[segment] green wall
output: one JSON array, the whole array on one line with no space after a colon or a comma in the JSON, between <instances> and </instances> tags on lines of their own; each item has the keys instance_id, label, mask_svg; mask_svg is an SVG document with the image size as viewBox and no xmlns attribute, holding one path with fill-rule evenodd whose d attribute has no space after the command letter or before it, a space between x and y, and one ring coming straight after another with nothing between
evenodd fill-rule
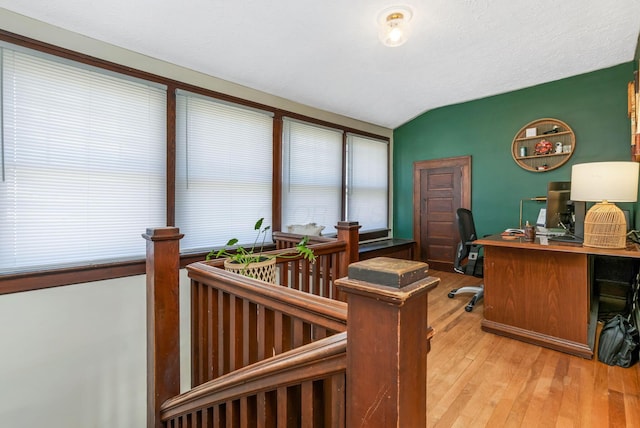
<instances>
[{"instance_id":1,"label":"green wall","mask_svg":"<svg viewBox=\"0 0 640 428\"><path fill-rule=\"evenodd\" d=\"M570 181L571 164L587 162L630 160L630 121L627 115L627 83L633 79L634 63L630 62L609 68L500 95L431 110L394 130L393 169L394 237L413 238L413 165L415 161L470 155L472 159L472 208L478 234L494 233L518 225L520 199L545 195L548 181ZM576 143L574 154L568 162L556 170L540 173L527 171L517 166L511 155L511 143L516 133L527 123L540 118L555 118L565 122L575 131ZM526 201L523 219L535 222L538 210L545 205Z\"/></svg>"}]
</instances>

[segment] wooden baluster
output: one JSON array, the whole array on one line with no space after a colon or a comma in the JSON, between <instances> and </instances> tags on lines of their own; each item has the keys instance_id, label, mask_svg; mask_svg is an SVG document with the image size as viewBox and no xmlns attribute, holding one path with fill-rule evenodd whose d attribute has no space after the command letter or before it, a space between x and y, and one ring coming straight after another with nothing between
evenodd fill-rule
<instances>
[{"instance_id":1,"label":"wooden baluster","mask_svg":"<svg viewBox=\"0 0 640 428\"><path fill-rule=\"evenodd\" d=\"M203 343L199 338L207 336L203 330L205 327L202 320L202 315L205 311L200 306L205 299L202 295L203 285L195 281L191 281L191 315L192 319L191 334L191 387L195 386L202 382L202 374L205 369L203 354Z\"/></svg>"},{"instance_id":2,"label":"wooden baluster","mask_svg":"<svg viewBox=\"0 0 640 428\"><path fill-rule=\"evenodd\" d=\"M236 370L244 366L242 359L243 357L243 335L244 331L243 320L243 300L234 296L231 296L230 309L230 329L231 335L230 354L229 358L230 362L230 371Z\"/></svg>"},{"instance_id":3,"label":"wooden baluster","mask_svg":"<svg viewBox=\"0 0 640 428\"><path fill-rule=\"evenodd\" d=\"M318 266L320 270L319 274L320 280L320 285L321 291L319 295L323 297L332 298L331 289L331 261L332 255L322 256L320 260L315 262L317 266Z\"/></svg>"},{"instance_id":4,"label":"wooden baluster","mask_svg":"<svg viewBox=\"0 0 640 428\"><path fill-rule=\"evenodd\" d=\"M395 427L426 426L426 374L428 325L427 320L427 293L439 283L439 279L427 276L428 264L420 262L380 257L349 265L349 277L337 281L338 288L347 296L348 308L347 335L347 369L346 426L355 427L391 426Z\"/></svg>"},{"instance_id":5,"label":"wooden baluster","mask_svg":"<svg viewBox=\"0 0 640 428\"><path fill-rule=\"evenodd\" d=\"M159 428L163 426L160 417L160 406L164 401L180 393L179 330L179 241L183 236L176 227L165 227L161 228L149 229L142 236L147 240L146 247L147 328L147 428Z\"/></svg>"},{"instance_id":6,"label":"wooden baluster","mask_svg":"<svg viewBox=\"0 0 640 428\"><path fill-rule=\"evenodd\" d=\"M218 289L218 315L216 323L214 326L214 335L218 335L218 356L217 360L218 364L219 376L229 372L229 355L230 343L229 320L229 303L230 295Z\"/></svg>"},{"instance_id":7,"label":"wooden baluster","mask_svg":"<svg viewBox=\"0 0 640 428\"><path fill-rule=\"evenodd\" d=\"M242 347L243 351L242 364L244 367L257 361L257 308L256 304L252 303L248 300L243 300L243 343Z\"/></svg>"}]
</instances>

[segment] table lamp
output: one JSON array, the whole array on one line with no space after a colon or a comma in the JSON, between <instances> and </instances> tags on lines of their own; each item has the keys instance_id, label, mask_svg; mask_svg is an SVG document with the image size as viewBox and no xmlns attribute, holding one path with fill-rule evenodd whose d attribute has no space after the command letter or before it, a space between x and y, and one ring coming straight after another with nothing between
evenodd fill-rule
<instances>
[{"instance_id":1,"label":"table lamp","mask_svg":"<svg viewBox=\"0 0 640 428\"><path fill-rule=\"evenodd\" d=\"M618 249L626 247L626 239L627 227L625 215L613 202L637 202L639 166L637 162L595 162L573 165L571 176L571 200L577 201L598 202L585 214L584 227L584 246L600 248Z\"/></svg>"}]
</instances>

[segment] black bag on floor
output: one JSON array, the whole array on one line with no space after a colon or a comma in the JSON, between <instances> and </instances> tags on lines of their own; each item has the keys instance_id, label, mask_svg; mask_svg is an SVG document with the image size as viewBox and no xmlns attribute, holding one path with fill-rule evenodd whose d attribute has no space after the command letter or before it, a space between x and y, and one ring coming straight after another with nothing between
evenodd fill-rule
<instances>
[{"instance_id":1,"label":"black bag on floor","mask_svg":"<svg viewBox=\"0 0 640 428\"><path fill-rule=\"evenodd\" d=\"M638 331L628 318L618 314L604 324L599 338L598 353L598 359L602 362L609 365L617 365L623 367L629 367L637 361L638 357Z\"/></svg>"}]
</instances>

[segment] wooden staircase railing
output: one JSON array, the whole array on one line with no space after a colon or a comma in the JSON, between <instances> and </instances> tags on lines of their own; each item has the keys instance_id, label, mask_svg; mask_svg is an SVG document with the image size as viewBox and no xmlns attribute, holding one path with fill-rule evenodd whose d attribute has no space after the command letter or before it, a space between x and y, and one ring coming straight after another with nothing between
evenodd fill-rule
<instances>
[{"instance_id":1,"label":"wooden staircase railing","mask_svg":"<svg viewBox=\"0 0 640 428\"><path fill-rule=\"evenodd\" d=\"M347 275L348 264L358 261L359 230L360 226L357 222L339 222L336 227L337 233L337 238L331 238L320 236L309 236L309 243L314 247L314 253L317 257L316 263L311 264L307 261L297 262L293 261L285 265L279 263L280 285L321 296L344 301L344 298L334 286L333 280ZM278 250L294 247L301 239L302 235L280 232L275 231L272 235ZM288 271L290 275L283 275L283 267Z\"/></svg>"},{"instance_id":2,"label":"wooden staircase railing","mask_svg":"<svg viewBox=\"0 0 640 428\"><path fill-rule=\"evenodd\" d=\"M256 279L244 277L224 270L221 260L193 263L187 267L191 281L192 305L191 309L192 345L192 387L264 359L346 330L347 314L346 303L317 296L294 289L272 285ZM296 264L287 258L281 264L285 265Z\"/></svg>"},{"instance_id":3,"label":"wooden staircase railing","mask_svg":"<svg viewBox=\"0 0 640 428\"><path fill-rule=\"evenodd\" d=\"M278 259L279 276L285 286L278 286L224 271L220 261L199 262L187 266L192 283L192 390L178 395L179 371L177 347L177 269L179 233L176 228L149 229L146 234L148 255L147 281L149 334L148 339L148 427L382 426L424 426L426 422L426 356L431 331L426 322L427 292L440 281L430 277L397 287L375 284L375 279L406 278L407 269L426 272L425 263L376 259L351 266L367 270L365 278L347 278L348 259L357 251L357 223L343 224L343 238L323 241L312 245L319 261L313 266L302 260ZM401 273L397 265L404 262Z\"/></svg>"},{"instance_id":4,"label":"wooden staircase railing","mask_svg":"<svg viewBox=\"0 0 640 428\"><path fill-rule=\"evenodd\" d=\"M235 427L280 426L337 427L344 426L345 404L346 333L343 332L258 362L212 380L165 402L161 409L161 419L166 422L168 427Z\"/></svg>"}]
</instances>

